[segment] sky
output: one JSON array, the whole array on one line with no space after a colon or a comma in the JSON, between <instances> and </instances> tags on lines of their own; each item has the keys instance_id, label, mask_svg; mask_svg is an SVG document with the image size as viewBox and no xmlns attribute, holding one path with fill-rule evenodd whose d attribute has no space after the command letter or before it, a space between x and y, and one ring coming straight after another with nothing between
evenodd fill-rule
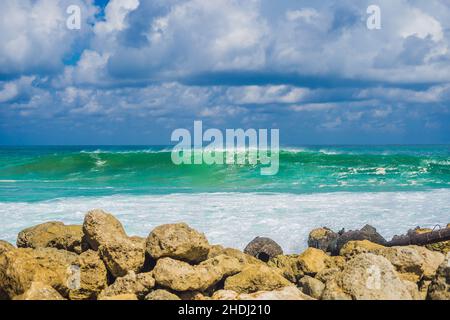
<instances>
[{"instance_id":1,"label":"sky","mask_svg":"<svg viewBox=\"0 0 450 320\"><path fill-rule=\"evenodd\" d=\"M192 129L194 120L202 120L205 128L279 129L281 143L285 145L328 144L401 144L450 143L450 2L443 0L342 0L338 1L264 0L152 0L1 0L0 7L0 145L169 144L172 131L178 128ZM81 27L78 31L67 28L67 9L72 4L81 8ZM367 28L367 7L374 3L380 8L381 28L372 30Z\"/></svg>"}]
</instances>

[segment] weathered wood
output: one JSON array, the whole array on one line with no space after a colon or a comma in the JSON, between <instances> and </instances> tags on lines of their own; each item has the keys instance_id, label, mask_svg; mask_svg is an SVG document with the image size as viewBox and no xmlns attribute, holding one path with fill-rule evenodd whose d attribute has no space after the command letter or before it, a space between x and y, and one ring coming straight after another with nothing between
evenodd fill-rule
<instances>
[{"instance_id":1,"label":"weathered wood","mask_svg":"<svg viewBox=\"0 0 450 320\"><path fill-rule=\"evenodd\" d=\"M424 245L436 243L450 240L450 228L445 228L437 230L420 234L412 232L408 232L408 235L394 236L391 241L388 242L384 245L389 246L396 246L419 245Z\"/></svg>"}]
</instances>

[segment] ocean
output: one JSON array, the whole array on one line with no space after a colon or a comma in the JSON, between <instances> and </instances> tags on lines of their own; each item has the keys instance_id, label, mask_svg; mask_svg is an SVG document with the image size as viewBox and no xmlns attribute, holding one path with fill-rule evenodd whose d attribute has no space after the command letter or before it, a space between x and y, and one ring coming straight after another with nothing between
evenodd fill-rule
<instances>
[{"instance_id":1,"label":"ocean","mask_svg":"<svg viewBox=\"0 0 450 320\"><path fill-rule=\"evenodd\" d=\"M0 238L14 243L19 231L26 227L48 221L81 224L85 213L92 208L101 208L112 213L121 220L130 235L146 236L153 227L161 224L183 221L206 234L210 242L241 249L256 236L268 236L278 242L287 253L296 253L305 248L309 230L326 225L335 230L360 228L368 223L376 227L381 234L389 239L395 234L405 233L409 228L444 226L450 222L450 145L430 145L408 146L397 145L393 146L311 146L282 148L279 153L280 165L278 175L262 177L259 165L174 165L171 160L171 149L166 146L113 146L27 147L0 147Z\"/></svg>"}]
</instances>

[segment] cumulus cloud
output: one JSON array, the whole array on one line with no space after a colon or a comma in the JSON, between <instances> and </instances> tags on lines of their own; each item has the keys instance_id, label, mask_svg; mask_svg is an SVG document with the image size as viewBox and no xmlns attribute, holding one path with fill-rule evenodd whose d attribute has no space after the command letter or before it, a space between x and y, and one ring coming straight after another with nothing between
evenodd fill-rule
<instances>
[{"instance_id":1,"label":"cumulus cloud","mask_svg":"<svg viewBox=\"0 0 450 320\"><path fill-rule=\"evenodd\" d=\"M121 135L127 123L136 123L134 128L149 132L187 125L197 118L205 118L213 124L228 126L280 127L295 138L308 131L313 141L326 142L325 136L333 140L340 131L343 139L353 139L359 133L371 134L396 133L403 137L422 129L437 133L437 139L443 140L450 133L448 128L450 92L450 5L439 1L422 2L407 0L378 0L382 16L381 30L368 30L366 26L368 0L361 1L343 0L338 3L285 0L277 3L267 0L186 0L110 0L103 11L91 0L5 0L0 3L0 28L5 31L0 34L0 132L16 132L20 136L22 127L36 128L47 122L49 131L83 127L85 132ZM82 10L82 30L68 30L65 25L67 17L66 9L69 4L78 4ZM106 124L108 128L102 131L96 130ZM334 132L329 137L323 132Z\"/></svg>"}]
</instances>

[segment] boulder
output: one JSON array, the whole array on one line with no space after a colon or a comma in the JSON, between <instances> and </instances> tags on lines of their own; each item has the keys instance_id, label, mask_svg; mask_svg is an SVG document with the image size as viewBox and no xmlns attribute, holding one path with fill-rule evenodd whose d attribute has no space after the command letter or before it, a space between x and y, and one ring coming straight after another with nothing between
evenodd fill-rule
<instances>
[{"instance_id":1,"label":"boulder","mask_svg":"<svg viewBox=\"0 0 450 320\"><path fill-rule=\"evenodd\" d=\"M153 272L157 284L163 287L177 291L204 291L218 283L225 277L233 275L237 273L241 270L241 265L237 259L224 255L221 255L207 260L198 265L194 266L182 261L175 260L171 258L163 258L158 260Z\"/></svg>"},{"instance_id":2,"label":"boulder","mask_svg":"<svg viewBox=\"0 0 450 320\"><path fill-rule=\"evenodd\" d=\"M115 301L126 300L138 300L137 296L133 294L120 294L122 295L109 296L105 296L98 299L99 300L111 300Z\"/></svg>"},{"instance_id":3,"label":"boulder","mask_svg":"<svg viewBox=\"0 0 450 320\"><path fill-rule=\"evenodd\" d=\"M145 300L181 300L178 296L166 290L161 289L157 289L149 293L145 298Z\"/></svg>"},{"instance_id":4,"label":"boulder","mask_svg":"<svg viewBox=\"0 0 450 320\"><path fill-rule=\"evenodd\" d=\"M308 276L305 276L299 280L298 286L303 293L316 299L320 299L325 288L325 284L320 281L312 277Z\"/></svg>"},{"instance_id":5,"label":"boulder","mask_svg":"<svg viewBox=\"0 0 450 320\"><path fill-rule=\"evenodd\" d=\"M86 240L91 248L97 250L106 267L114 277L121 277L126 275L129 271L138 272L143 269L145 261L145 249L143 241L137 237L128 237L121 223L112 215L101 210L94 210L87 213L83 225L83 229Z\"/></svg>"},{"instance_id":6,"label":"boulder","mask_svg":"<svg viewBox=\"0 0 450 320\"><path fill-rule=\"evenodd\" d=\"M39 282L32 282L29 289L22 294L13 298L13 300L66 300L54 289L50 286Z\"/></svg>"},{"instance_id":7,"label":"boulder","mask_svg":"<svg viewBox=\"0 0 450 320\"><path fill-rule=\"evenodd\" d=\"M304 274L314 276L319 272L323 270L332 265L332 260L324 251L310 247L310 248L306 249L303 253L298 256L298 267L300 271Z\"/></svg>"},{"instance_id":8,"label":"boulder","mask_svg":"<svg viewBox=\"0 0 450 320\"><path fill-rule=\"evenodd\" d=\"M385 245L387 242L376 230L375 228L369 225L367 225L360 229L361 230L356 230L352 231L352 230L345 232L343 229L340 233L336 241L336 245L331 252L334 255L338 255L341 249L347 242L352 241L357 241L368 240L371 242L382 245Z\"/></svg>"},{"instance_id":9,"label":"boulder","mask_svg":"<svg viewBox=\"0 0 450 320\"><path fill-rule=\"evenodd\" d=\"M124 237L121 241L112 241L100 246L99 251L100 256L107 268L114 277L121 277L125 275L129 272L139 272L143 269L145 261L145 249L142 244Z\"/></svg>"},{"instance_id":10,"label":"boulder","mask_svg":"<svg viewBox=\"0 0 450 320\"><path fill-rule=\"evenodd\" d=\"M82 245L83 231L82 226L76 225L66 225L61 222L48 222L25 229L18 234L17 243L17 247L24 248L45 248L47 247L66 250L79 254L86 249Z\"/></svg>"},{"instance_id":11,"label":"boulder","mask_svg":"<svg viewBox=\"0 0 450 320\"><path fill-rule=\"evenodd\" d=\"M106 271L102 263L93 253L87 252L79 256L74 253L63 250L51 248L40 248L36 249L26 248L18 248L20 249L11 250L0 256L0 286L10 298L21 295L30 288L33 282L39 282L52 287L61 294L64 298L82 299L95 298L96 294L106 285Z\"/></svg>"},{"instance_id":12,"label":"boulder","mask_svg":"<svg viewBox=\"0 0 450 320\"><path fill-rule=\"evenodd\" d=\"M71 286L70 278L76 276L75 271L78 266L78 256L73 253L61 250L50 248L40 248L34 250L30 248L20 248L5 252L4 254L0 255L0 286L10 298L21 295L30 288L33 282L40 282L50 286L57 290L62 296L68 297Z\"/></svg>"},{"instance_id":13,"label":"boulder","mask_svg":"<svg viewBox=\"0 0 450 320\"><path fill-rule=\"evenodd\" d=\"M268 262L271 259L279 255L283 254L282 248L273 240L269 238L263 237L256 237L245 247L244 252L245 253L258 259L264 262Z\"/></svg>"},{"instance_id":14,"label":"boulder","mask_svg":"<svg viewBox=\"0 0 450 320\"><path fill-rule=\"evenodd\" d=\"M98 250L100 245L104 245L114 240L118 240L119 241L125 238L128 238L126 233L121 223L112 215L99 209L94 210L90 211L86 214L83 225L83 230L85 237L85 239L89 245L93 250Z\"/></svg>"},{"instance_id":15,"label":"boulder","mask_svg":"<svg viewBox=\"0 0 450 320\"><path fill-rule=\"evenodd\" d=\"M434 276L438 267L444 260L444 255L438 252L431 251L423 247L410 245L412 246L403 246L384 248L376 253L388 259L400 274L402 279L417 282L421 279L427 280L431 280Z\"/></svg>"},{"instance_id":16,"label":"boulder","mask_svg":"<svg viewBox=\"0 0 450 320\"><path fill-rule=\"evenodd\" d=\"M152 272L136 274L131 270L126 276L117 278L114 283L102 291L100 295L101 298L107 297L111 297L126 294L132 294L136 295L139 299L143 299L155 286L155 280Z\"/></svg>"},{"instance_id":17,"label":"boulder","mask_svg":"<svg viewBox=\"0 0 450 320\"><path fill-rule=\"evenodd\" d=\"M329 229L325 227L322 228L318 228L311 231L308 238L308 246L314 248L319 249L325 252L332 252L338 237L338 234Z\"/></svg>"},{"instance_id":18,"label":"boulder","mask_svg":"<svg viewBox=\"0 0 450 320\"><path fill-rule=\"evenodd\" d=\"M293 283L297 283L298 279L303 275L303 272L299 270L299 266L298 255L280 255L271 259L267 264L270 267L278 269L282 272L283 276L288 280Z\"/></svg>"},{"instance_id":19,"label":"boulder","mask_svg":"<svg viewBox=\"0 0 450 320\"><path fill-rule=\"evenodd\" d=\"M214 293L212 297L213 300L315 300L308 296L303 293L296 287L291 285L274 290L270 291L260 291L248 294L240 294L234 291L230 290L220 290Z\"/></svg>"},{"instance_id":20,"label":"boulder","mask_svg":"<svg viewBox=\"0 0 450 320\"><path fill-rule=\"evenodd\" d=\"M69 296L70 300L91 300L96 299L98 295L107 285L107 269L96 251L88 250L81 254L78 259L79 273L79 277L74 289L70 290Z\"/></svg>"},{"instance_id":21,"label":"boulder","mask_svg":"<svg viewBox=\"0 0 450 320\"><path fill-rule=\"evenodd\" d=\"M450 252L450 241L442 241L444 242L439 242L431 244L426 245L425 247L430 250L439 252L445 255L446 253ZM427 233L433 231L432 229L426 228L422 228L418 227L415 229L411 231L416 234L420 234ZM449 225L447 225L447 228L449 228Z\"/></svg>"},{"instance_id":22,"label":"boulder","mask_svg":"<svg viewBox=\"0 0 450 320\"><path fill-rule=\"evenodd\" d=\"M343 245L341 249L340 250L340 256L351 257L357 255L361 253L375 253L387 248L383 246L369 241L370 240L362 240L360 241L349 241Z\"/></svg>"},{"instance_id":23,"label":"boulder","mask_svg":"<svg viewBox=\"0 0 450 320\"><path fill-rule=\"evenodd\" d=\"M240 293L251 293L259 291L270 291L292 285L288 280L284 278L282 274L279 270L263 265L250 265L246 267L239 273L226 279L224 285L224 290L231 290Z\"/></svg>"},{"instance_id":24,"label":"boulder","mask_svg":"<svg viewBox=\"0 0 450 320\"><path fill-rule=\"evenodd\" d=\"M322 297L323 300L344 299L367 300L412 300L411 288L400 279L391 263L384 257L368 253L363 253L349 260L344 269L336 274L335 277L327 281Z\"/></svg>"},{"instance_id":25,"label":"boulder","mask_svg":"<svg viewBox=\"0 0 450 320\"><path fill-rule=\"evenodd\" d=\"M9 251L16 249L13 245L6 241L0 240L0 255Z\"/></svg>"},{"instance_id":26,"label":"boulder","mask_svg":"<svg viewBox=\"0 0 450 320\"><path fill-rule=\"evenodd\" d=\"M225 255L231 257L236 258L242 266L244 266L250 264L258 264L262 265L265 263L260 260L254 257L244 253L236 249L232 248L221 248L215 247L215 249L209 252L208 257L208 259L215 257L219 255Z\"/></svg>"},{"instance_id":27,"label":"boulder","mask_svg":"<svg viewBox=\"0 0 450 320\"><path fill-rule=\"evenodd\" d=\"M210 246L205 236L202 234L191 228L186 223L179 223L177 224L167 224L156 227L149 235L147 239L146 249L150 256L156 259L167 257L192 263L198 263L207 259Z\"/></svg>"},{"instance_id":28,"label":"boulder","mask_svg":"<svg viewBox=\"0 0 450 320\"><path fill-rule=\"evenodd\" d=\"M428 288L427 298L433 300L450 300L450 253L448 253L443 263L439 267L433 279Z\"/></svg>"}]
</instances>

